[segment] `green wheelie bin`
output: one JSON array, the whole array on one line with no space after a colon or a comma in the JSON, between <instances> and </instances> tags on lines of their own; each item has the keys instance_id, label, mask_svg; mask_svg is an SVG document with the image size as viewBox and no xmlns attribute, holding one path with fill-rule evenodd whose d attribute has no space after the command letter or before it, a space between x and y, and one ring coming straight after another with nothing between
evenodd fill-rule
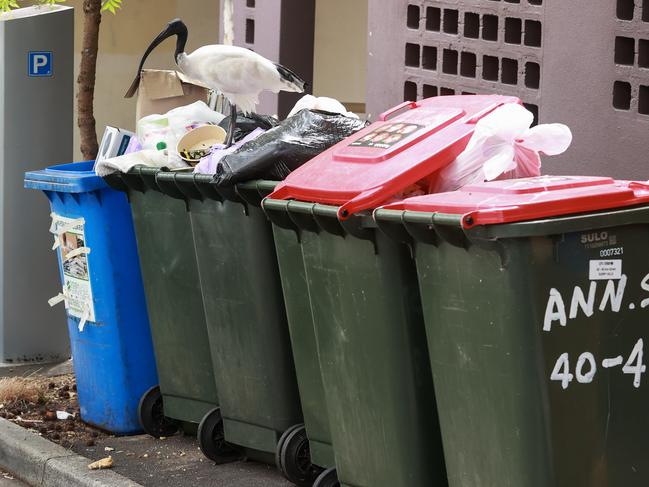
<instances>
[{"instance_id":1,"label":"green wheelie bin","mask_svg":"<svg viewBox=\"0 0 649 487\"><path fill-rule=\"evenodd\" d=\"M332 444L327 405L327 400L322 381L306 273L300 242L300 231L288 217L281 214L273 214L273 231L285 303L290 336L304 419L305 431L309 441L311 462L322 470L317 480L320 487L339 485L335 469L335 456Z\"/></svg>"},{"instance_id":2,"label":"green wheelie bin","mask_svg":"<svg viewBox=\"0 0 649 487\"><path fill-rule=\"evenodd\" d=\"M184 200L166 197L158 184L159 169L138 166L124 174L113 174L105 178L110 185L127 193L132 212L151 326L151 330L160 384L149 391L142 397L139 410L140 420L145 431L154 436L168 436L176 430L179 422L185 423L185 429L190 430L218 406L218 400L207 333L207 328L195 254L190 218Z\"/></svg>"},{"instance_id":3,"label":"green wheelie bin","mask_svg":"<svg viewBox=\"0 0 649 487\"><path fill-rule=\"evenodd\" d=\"M435 410L433 390L414 266L406 247L395 243L370 227L371 219L358 217L348 220L345 227L339 226L336 207L289 201L266 200L265 207L275 221L280 218L282 210L300 218L304 224L297 226L308 285L314 325L314 336L294 337L295 347L309 346L312 339L316 342L329 420L331 442L334 447L338 480L323 478L313 484L318 487L341 485L349 486L378 487L400 485L425 486L445 486L443 459ZM302 392L308 394L321 392L315 387Z\"/></svg>"},{"instance_id":4,"label":"green wheelie bin","mask_svg":"<svg viewBox=\"0 0 649 487\"><path fill-rule=\"evenodd\" d=\"M447 484L427 346L414 262L406 245L392 240L378 231L368 211L416 184L426 186L430 175L454 159L466 147L478 118L505 103L518 102L516 98L491 96L441 97L402 105L380 116L378 122L333 147L289 175L262 204L274 224L279 257L292 251L292 269L299 269L301 261L308 287L313 329L293 341L294 349L316 345L329 420L330 440L333 445L338 481L326 476L315 481L314 487L341 485L349 487L443 486ZM281 269L285 289L291 276L287 269ZM307 390L301 390L303 405L309 403ZM298 273L293 273L296 280L302 279ZM292 331L300 324L291 324Z\"/></svg>"},{"instance_id":5,"label":"green wheelie bin","mask_svg":"<svg viewBox=\"0 0 649 487\"><path fill-rule=\"evenodd\" d=\"M649 395L644 358L644 341L649 339L647 307L649 303L649 184L620 182L605 177L544 177L471 185L457 192L417 197L389 205L374 214L379 227L398 241L410 241L415 253L450 487L473 485L508 487L637 487L649 485Z\"/></svg>"},{"instance_id":6,"label":"green wheelie bin","mask_svg":"<svg viewBox=\"0 0 649 487\"><path fill-rule=\"evenodd\" d=\"M269 463L275 462L286 477L298 485L311 485L319 470L311 465L308 442L305 431L286 319L286 314L271 225L261 208L261 199L275 188L275 182L254 181L231 187L217 187L212 175L169 173L157 176L167 194L184 198L189 208L207 321L207 333L212 354L213 370L219 395L220 409L213 421L222 422L226 441L243 449L246 456ZM212 430L201 425L198 432L199 444L207 455L205 446L212 442Z\"/></svg>"}]
</instances>

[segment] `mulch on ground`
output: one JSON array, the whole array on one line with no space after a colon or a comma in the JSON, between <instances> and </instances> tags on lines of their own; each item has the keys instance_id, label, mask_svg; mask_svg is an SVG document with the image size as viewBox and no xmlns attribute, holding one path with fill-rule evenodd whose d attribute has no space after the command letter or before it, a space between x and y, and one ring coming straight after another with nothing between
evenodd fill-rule
<instances>
[{"instance_id":1,"label":"mulch on ground","mask_svg":"<svg viewBox=\"0 0 649 487\"><path fill-rule=\"evenodd\" d=\"M20 426L34 431L47 439L59 444L68 449L74 444L82 443L93 447L98 438L112 436L85 423L80 419L77 391L74 375L69 374L54 377L45 377L37 376L0 379L0 416L13 422ZM61 419L57 418L57 412L64 412L73 415L67 419Z\"/></svg>"}]
</instances>

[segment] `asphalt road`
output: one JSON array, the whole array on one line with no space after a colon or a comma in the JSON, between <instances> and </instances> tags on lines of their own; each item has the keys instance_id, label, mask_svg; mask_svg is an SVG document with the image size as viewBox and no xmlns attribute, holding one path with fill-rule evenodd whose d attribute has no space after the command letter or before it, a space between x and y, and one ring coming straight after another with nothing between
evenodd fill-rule
<instances>
[{"instance_id":1,"label":"asphalt road","mask_svg":"<svg viewBox=\"0 0 649 487\"><path fill-rule=\"evenodd\" d=\"M145 486L193 487L295 487L279 475L274 467L254 462L239 462L223 465L216 465L202 455L194 437L178 435L162 440L158 440L146 435L129 437L100 439L95 446L75 445L73 451L93 461L111 455L114 463L113 470Z\"/></svg>"}]
</instances>

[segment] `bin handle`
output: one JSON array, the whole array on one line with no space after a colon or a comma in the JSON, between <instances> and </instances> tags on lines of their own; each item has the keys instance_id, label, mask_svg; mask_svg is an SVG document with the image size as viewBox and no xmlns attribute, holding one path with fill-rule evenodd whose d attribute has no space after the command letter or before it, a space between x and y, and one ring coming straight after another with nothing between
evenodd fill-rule
<instances>
[{"instance_id":1,"label":"bin handle","mask_svg":"<svg viewBox=\"0 0 649 487\"><path fill-rule=\"evenodd\" d=\"M418 108L420 106L419 103L412 101L406 101L384 112L379 115L378 119L383 122L387 121L391 116L405 108L412 109Z\"/></svg>"}]
</instances>

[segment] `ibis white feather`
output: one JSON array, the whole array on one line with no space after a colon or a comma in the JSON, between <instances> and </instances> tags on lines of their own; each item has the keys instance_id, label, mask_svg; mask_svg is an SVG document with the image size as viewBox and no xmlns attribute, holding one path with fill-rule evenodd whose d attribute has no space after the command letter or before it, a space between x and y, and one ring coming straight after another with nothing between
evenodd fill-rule
<instances>
[{"instance_id":1,"label":"ibis white feather","mask_svg":"<svg viewBox=\"0 0 649 487\"><path fill-rule=\"evenodd\" d=\"M141 60L137 75L126 96L133 96L139 84L140 73L147 57L154 48L171 36L177 36L175 58L179 67L186 75L223 94L228 100L232 107L231 111L232 121L229 128L227 142L231 145L236 121L236 106L245 113L252 113L258 103L260 93L266 90L276 93L283 91L303 93L305 88L305 82L289 69L273 62L254 52L244 48L228 45L210 45L201 47L190 54L184 51L188 36L187 26L179 19L175 19L152 41Z\"/></svg>"},{"instance_id":2,"label":"ibis white feather","mask_svg":"<svg viewBox=\"0 0 649 487\"><path fill-rule=\"evenodd\" d=\"M252 112L258 102L259 94L265 90L275 93L282 91L302 92L304 87L293 81L283 78L277 66L269 60L254 52L241 47L221 45L209 45L201 47L190 54L182 53L177 57L177 64L184 73L210 87L222 92L225 97L245 113Z\"/></svg>"}]
</instances>

